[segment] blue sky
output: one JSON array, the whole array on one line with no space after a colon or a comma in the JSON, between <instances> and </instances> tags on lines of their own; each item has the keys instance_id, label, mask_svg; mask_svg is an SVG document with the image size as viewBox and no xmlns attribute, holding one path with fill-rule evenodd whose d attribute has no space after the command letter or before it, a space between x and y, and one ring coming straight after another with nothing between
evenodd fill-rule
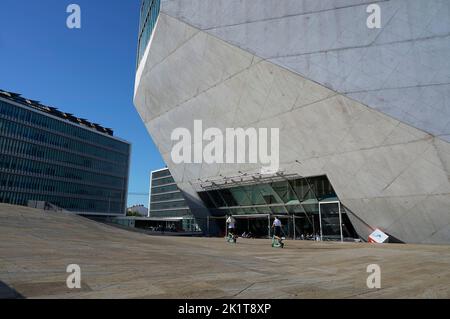
<instances>
[{"instance_id":1,"label":"blue sky","mask_svg":"<svg viewBox=\"0 0 450 319\"><path fill-rule=\"evenodd\" d=\"M54 106L64 111L114 129L115 135L131 142L133 146L131 163L129 191L133 193L148 193L150 171L165 166L160 155L133 105L133 98L137 36L139 24L139 0L28 0L24 1L10 0L2 0L0 12L0 88L19 93L26 97L40 101L44 104ZM71 2L81 6L81 29L67 29L66 22L68 15L66 9ZM129 204L147 204L149 197L129 195Z\"/></svg>"}]
</instances>

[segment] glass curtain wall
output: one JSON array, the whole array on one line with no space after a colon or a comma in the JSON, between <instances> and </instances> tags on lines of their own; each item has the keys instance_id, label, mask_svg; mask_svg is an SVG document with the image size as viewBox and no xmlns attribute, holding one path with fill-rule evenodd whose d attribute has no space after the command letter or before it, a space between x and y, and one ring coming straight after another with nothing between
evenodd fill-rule
<instances>
[{"instance_id":1,"label":"glass curtain wall","mask_svg":"<svg viewBox=\"0 0 450 319\"><path fill-rule=\"evenodd\" d=\"M141 2L140 25L138 43L138 47L137 68L144 54L151 37L154 28L159 14L160 8L160 0L142 0Z\"/></svg>"},{"instance_id":2,"label":"glass curtain wall","mask_svg":"<svg viewBox=\"0 0 450 319\"><path fill-rule=\"evenodd\" d=\"M230 215L248 217L245 221L240 222L241 227L238 231L249 231L261 236L267 236L268 217L251 218L255 215L262 215L279 216L284 224L285 232L291 237L311 239L321 235L321 226L328 229L332 225L327 225L325 221L334 219L324 219L320 220L319 205L322 202L339 201L335 192L326 175L317 177L275 181L270 183L249 185L204 191L199 193L200 197L215 216ZM346 211L341 209L343 228L343 237L348 238L356 238L357 236L347 216ZM330 236L330 240L335 240L336 236Z\"/></svg>"},{"instance_id":3,"label":"glass curtain wall","mask_svg":"<svg viewBox=\"0 0 450 319\"><path fill-rule=\"evenodd\" d=\"M164 169L152 172L151 177L150 213L150 217L161 218L165 218L182 217L183 219L177 223L175 229L182 229L185 231L200 231L199 227L196 222L194 217L182 193L179 189L170 173L169 169Z\"/></svg>"},{"instance_id":4,"label":"glass curtain wall","mask_svg":"<svg viewBox=\"0 0 450 319\"><path fill-rule=\"evenodd\" d=\"M75 124L68 120L59 119L51 114L42 112L31 106L17 106L18 102L11 102L11 96L6 100L0 100L0 202L16 205L27 205L29 201L49 202L63 209L83 213L108 214L124 214L127 196L130 144L115 138L111 135L92 129L87 129L85 125Z\"/></svg>"}]
</instances>

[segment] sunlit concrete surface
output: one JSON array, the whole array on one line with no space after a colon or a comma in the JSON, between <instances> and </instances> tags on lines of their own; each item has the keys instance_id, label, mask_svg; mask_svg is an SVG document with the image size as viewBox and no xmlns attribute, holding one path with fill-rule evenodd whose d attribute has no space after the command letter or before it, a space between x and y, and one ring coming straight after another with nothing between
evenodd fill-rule
<instances>
[{"instance_id":1,"label":"sunlit concrete surface","mask_svg":"<svg viewBox=\"0 0 450 319\"><path fill-rule=\"evenodd\" d=\"M392 298L450 298L450 246L402 245L389 245L379 246L364 244L319 243L298 241L287 241L285 250L271 248L268 240L239 240L237 245L227 244L223 239L195 238L153 237L108 226L79 217L39 211L31 209L0 205L0 298L22 296L26 298ZM70 264L79 264L82 272L82 290L69 290L66 286L66 267ZM378 264L381 268L381 289L368 289L366 284L367 276L366 269L369 264Z\"/></svg>"}]
</instances>

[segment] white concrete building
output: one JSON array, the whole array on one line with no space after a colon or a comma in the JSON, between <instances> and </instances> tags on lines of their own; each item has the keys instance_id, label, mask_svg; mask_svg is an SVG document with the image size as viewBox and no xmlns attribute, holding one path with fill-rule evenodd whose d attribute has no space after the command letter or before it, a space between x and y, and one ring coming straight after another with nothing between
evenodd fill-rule
<instances>
[{"instance_id":1,"label":"white concrete building","mask_svg":"<svg viewBox=\"0 0 450 319\"><path fill-rule=\"evenodd\" d=\"M127 212L134 213L138 214L143 217L147 217L148 215L148 208L143 205L134 205L128 208L127 207Z\"/></svg>"},{"instance_id":2,"label":"white concrete building","mask_svg":"<svg viewBox=\"0 0 450 319\"><path fill-rule=\"evenodd\" d=\"M193 129L194 120L203 120L203 127L225 128L280 128L280 171L287 180L325 176L359 236L364 239L377 227L400 241L415 243L450 243L450 2L446 0L390 0L386 1L348 0L162 0L159 13L159 0L144 0L143 6L134 102L178 186L189 200L190 207L199 218L235 209L258 211L258 204L231 206L226 199L224 207L215 201L214 210L200 198L199 193L235 187L237 178L250 185L261 168L261 164L174 164L171 155L173 144L171 133L177 128ZM304 215L308 202L297 193L298 203L274 199L275 203L285 208L279 212L273 210L273 203L265 201L271 213ZM381 8L381 28L367 28L368 6L374 2ZM318 207L326 197L314 196ZM319 215L320 222L326 224L329 220ZM299 207L298 211L290 211L291 204ZM295 192L292 181L288 187Z\"/></svg>"}]
</instances>

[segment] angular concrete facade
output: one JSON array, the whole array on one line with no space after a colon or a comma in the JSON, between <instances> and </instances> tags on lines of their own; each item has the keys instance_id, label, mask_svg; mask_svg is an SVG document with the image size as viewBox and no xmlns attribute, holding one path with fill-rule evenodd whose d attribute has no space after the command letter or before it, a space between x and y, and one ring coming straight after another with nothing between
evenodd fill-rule
<instances>
[{"instance_id":1,"label":"angular concrete facade","mask_svg":"<svg viewBox=\"0 0 450 319\"><path fill-rule=\"evenodd\" d=\"M280 128L280 152L281 168L284 172L307 176L327 175L342 203L353 213L350 217L360 236L366 238L371 229L380 228L401 241L419 243L450 243L450 64L448 60L450 44L450 1L395 0L378 2L382 10L382 29L368 29L366 7L373 1L357 0L326 1L272 0L168 0L162 2L161 12L151 40L137 71L135 94L135 105L179 186L186 194L192 209L200 217L208 215L193 185L197 180L236 175L238 171L250 173L259 171L260 166L253 164L194 164L174 165L170 155L173 144L170 138L173 129L183 127L192 130L194 120L203 120L204 127L230 128L247 127Z\"/></svg>"}]
</instances>

